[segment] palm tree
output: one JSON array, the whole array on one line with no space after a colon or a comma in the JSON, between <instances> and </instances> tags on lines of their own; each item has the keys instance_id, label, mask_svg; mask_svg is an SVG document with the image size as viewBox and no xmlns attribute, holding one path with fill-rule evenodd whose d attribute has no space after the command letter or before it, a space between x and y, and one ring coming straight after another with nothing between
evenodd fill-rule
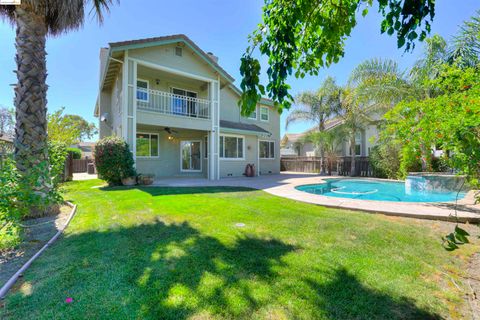
<instances>
[{"instance_id":1,"label":"palm tree","mask_svg":"<svg viewBox=\"0 0 480 320\"><path fill-rule=\"evenodd\" d=\"M348 84L343 88L338 88L338 102L340 107L336 113L342 122L342 126L348 137L350 144L351 167L350 171L350 175L355 175L355 141L356 135L365 129L368 125L376 123L378 120L374 117L383 113L409 94L410 90L408 83L404 78L404 74L399 69L397 63L391 60L370 59L362 63L352 71Z\"/></svg>"},{"instance_id":2,"label":"palm tree","mask_svg":"<svg viewBox=\"0 0 480 320\"><path fill-rule=\"evenodd\" d=\"M325 129L325 123L335 114L337 107L338 109L337 99L335 99L335 94L337 87L333 78L329 77L328 76L316 92L308 91L300 93L295 100L298 103L290 113L286 119L286 129L294 122L302 121L315 122L319 132L323 132ZM325 173L324 156L324 150L323 143L320 142L319 146L321 159L322 159L321 172L323 174Z\"/></svg>"},{"instance_id":3,"label":"palm tree","mask_svg":"<svg viewBox=\"0 0 480 320\"><path fill-rule=\"evenodd\" d=\"M470 66L471 67L476 66L480 61L480 9L472 19L463 23L459 32L454 37L452 41L453 44L448 51L448 61L452 63L457 61L462 66L466 67Z\"/></svg>"},{"instance_id":4,"label":"palm tree","mask_svg":"<svg viewBox=\"0 0 480 320\"><path fill-rule=\"evenodd\" d=\"M303 138L305 142L310 142L316 145L322 144L324 149L327 166L328 175L332 175L333 165L336 161L339 150L340 149L345 137L345 133L342 126L338 126L326 131L311 131Z\"/></svg>"},{"instance_id":5,"label":"palm tree","mask_svg":"<svg viewBox=\"0 0 480 320\"><path fill-rule=\"evenodd\" d=\"M68 1L48 0L22 0L20 5L0 5L0 15L16 26L16 58L18 83L15 88L15 97L14 101L16 122L15 129L15 154L16 166L23 177L30 177L35 174L34 170L41 170L34 192L44 196L49 192L47 137L47 113L46 56L45 45L47 36L56 36L79 28L83 25L85 8L88 0L72 0ZM96 14L100 23L102 22L102 11L107 11L113 0L92 0L93 10Z\"/></svg>"}]
</instances>

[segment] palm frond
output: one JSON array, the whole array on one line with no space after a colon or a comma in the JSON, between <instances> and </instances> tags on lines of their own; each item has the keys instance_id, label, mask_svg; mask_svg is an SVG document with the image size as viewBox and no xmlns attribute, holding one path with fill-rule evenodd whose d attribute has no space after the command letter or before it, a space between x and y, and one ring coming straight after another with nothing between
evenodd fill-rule
<instances>
[{"instance_id":1,"label":"palm frond","mask_svg":"<svg viewBox=\"0 0 480 320\"><path fill-rule=\"evenodd\" d=\"M84 24L85 16L85 7L92 1L92 9L89 11L96 16L99 23L103 22L104 12L109 12L110 6L115 3L119 3L119 0L35 0L22 0L21 8L30 11L43 18L48 34L54 36L73 30L77 30ZM16 6L8 5L0 5L0 15L13 24L15 23L15 10Z\"/></svg>"}]
</instances>

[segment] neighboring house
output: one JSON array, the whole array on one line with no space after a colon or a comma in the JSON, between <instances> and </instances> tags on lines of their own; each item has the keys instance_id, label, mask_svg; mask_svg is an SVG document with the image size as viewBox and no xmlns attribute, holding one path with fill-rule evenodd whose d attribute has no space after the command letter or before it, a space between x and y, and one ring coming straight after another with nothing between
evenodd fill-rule
<instances>
[{"instance_id":1,"label":"neighboring house","mask_svg":"<svg viewBox=\"0 0 480 320\"><path fill-rule=\"evenodd\" d=\"M255 112L248 117L242 117L237 103L241 92L233 83L234 79L218 64L218 57L203 51L185 35L169 36L111 43L108 48L102 48L100 54L100 89L95 108L95 116L100 118L99 130L100 138L111 135L116 135L126 139L134 156L137 173L154 173L157 177L166 176L197 176L215 180L223 177L243 175L247 164L255 164L257 174L274 174L280 172L280 117L271 100L262 99Z\"/></svg>"},{"instance_id":2,"label":"neighboring house","mask_svg":"<svg viewBox=\"0 0 480 320\"><path fill-rule=\"evenodd\" d=\"M307 133L311 131L311 129L304 133L293 133L291 134L287 133L283 136L282 141L281 156L315 156L315 152L314 147L312 143L303 141L303 139Z\"/></svg>"},{"instance_id":3,"label":"neighboring house","mask_svg":"<svg viewBox=\"0 0 480 320\"><path fill-rule=\"evenodd\" d=\"M318 127L313 127L302 133L291 134L287 133L283 136L282 141L283 145L281 154L287 156L293 154L300 156L307 157L320 156L320 152L313 143L304 141L305 137L311 132L318 130ZM370 150L373 145L369 140L371 136L378 136L376 126L367 126L367 129L357 134L357 143L356 148L358 156L368 156ZM340 156L350 156L350 143L348 138L346 138L338 152ZM342 119L334 118L325 122L325 130L328 131L342 124Z\"/></svg>"},{"instance_id":4,"label":"neighboring house","mask_svg":"<svg viewBox=\"0 0 480 320\"><path fill-rule=\"evenodd\" d=\"M93 153L95 146L96 142L80 142L80 143L70 146L81 150L82 154L82 158L87 158L92 159L94 156L94 151Z\"/></svg>"},{"instance_id":5,"label":"neighboring house","mask_svg":"<svg viewBox=\"0 0 480 320\"><path fill-rule=\"evenodd\" d=\"M3 134L5 135L0 135L0 157L7 156L5 155L13 154L14 150L13 137Z\"/></svg>"}]
</instances>

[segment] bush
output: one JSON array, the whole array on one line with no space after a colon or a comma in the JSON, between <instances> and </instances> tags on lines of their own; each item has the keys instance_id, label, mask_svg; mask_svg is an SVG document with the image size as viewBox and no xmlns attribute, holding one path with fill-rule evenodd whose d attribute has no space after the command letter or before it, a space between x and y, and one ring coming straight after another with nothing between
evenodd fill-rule
<instances>
[{"instance_id":1,"label":"bush","mask_svg":"<svg viewBox=\"0 0 480 320\"><path fill-rule=\"evenodd\" d=\"M82 153L82 151L78 148L69 147L68 149L67 147L67 152L72 155L72 158L75 159L81 159Z\"/></svg>"},{"instance_id":2,"label":"bush","mask_svg":"<svg viewBox=\"0 0 480 320\"><path fill-rule=\"evenodd\" d=\"M128 144L119 137L111 136L101 139L96 145L94 154L97 171L100 177L105 180L111 185L117 185L121 184L121 179L124 178L136 176L136 172L133 166L134 164L133 156L129 149Z\"/></svg>"},{"instance_id":3,"label":"bush","mask_svg":"<svg viewBox=\"0 0 480 320\"><path fill-rule=\"evenodd\" d=\"M372 170L375 177L381 178L398 179L400 176L399 169L400 171L400 148L392 143L382 143L372 148L372 149L369 155L369 159Z\"/></svg>"},{"instance_id":4,"label":"bush","mask_svg":"<svg viewBox=\"0 0 480 320\"><path fill-rule=\"evenodd\" d=\"M28 212L26 207L22 202L25 195L24 194L19 186L19 176L13 160L7 159L0 171L0 250L15 246L20 240L20 230L18 226L20 219L27 215Z\"/></svg>"}]
</instances>

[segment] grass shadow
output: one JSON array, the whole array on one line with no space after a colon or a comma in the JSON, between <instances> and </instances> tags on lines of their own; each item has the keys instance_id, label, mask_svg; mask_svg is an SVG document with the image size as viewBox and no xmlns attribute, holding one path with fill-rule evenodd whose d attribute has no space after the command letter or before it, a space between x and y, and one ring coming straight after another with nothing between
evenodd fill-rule
<instances>
[{"instance_id":1,"label":"grass shadow","mask_svg":"<svg viewBox=\"0 0 480 320\"><path fill-rule=\"evenodd\" d=\"M405 297L394 298L386 294L365 286L357 277L341 267L332 271L331 281L321 284L311 279L304 280L308 285L316 294L316 302L323 311L327 319L385 319L385 314L390 319L420 319L424 320L433 319L442 319L440 315L422 309L415 305L415 301Z\"/></svg>"},{"instance_id":2,"label":"grass shadow","mask_svg":"<svg viewBox=\"0 0 480 320\"><path fill-rule=\"evenodd\" d=\"M104 187L100 187L99 190L109 192L113 191L138 190L149 194L152 196L175 195L196 194L228 193L239 192L247 192L256 191L256 189L249 188L245 187L228 187L222 186L200 187L179 187L145 186L133 186L129 187L123 186L106 186Z\"/></svg>"}]
</instances>

